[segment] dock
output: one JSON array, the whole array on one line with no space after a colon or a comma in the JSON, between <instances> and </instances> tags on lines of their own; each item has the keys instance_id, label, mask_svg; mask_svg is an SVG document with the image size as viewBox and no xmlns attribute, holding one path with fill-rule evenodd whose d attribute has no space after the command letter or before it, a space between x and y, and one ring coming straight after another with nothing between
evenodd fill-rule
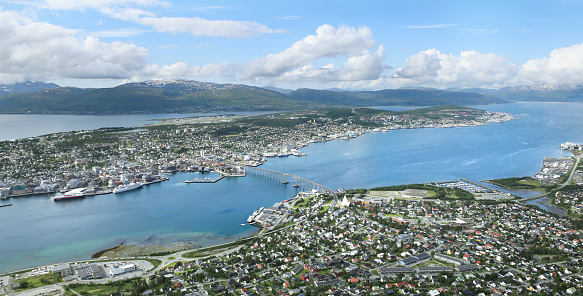
<instances>
[{"instance_id":1,"label":"dock","mask_svg":"<svg viewBox=\"0 0 583 296\"><path fill-rule=\"evenodd\" d=\"M181 182L189 184L192 183L215 183L224 178L226 177L223 175L218 178L214 180L189 180L181 181Z\"/></svg>"}]
</instances>

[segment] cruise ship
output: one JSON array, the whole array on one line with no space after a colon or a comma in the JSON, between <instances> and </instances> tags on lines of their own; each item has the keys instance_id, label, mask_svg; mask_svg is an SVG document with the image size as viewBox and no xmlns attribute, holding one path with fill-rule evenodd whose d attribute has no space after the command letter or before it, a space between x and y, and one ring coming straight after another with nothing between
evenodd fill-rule
<instances>
[{"instance_id":1,"label":"cruise ship","mask_svg":"<svg viewBox=\"0 0 583 296\"><path fill-rule=\"evenodd\" d=\"M139 182L133 182L131 183L126 185L126 184L119 185L118 187L113 190L113 193L119 193L132 190L139 188L143 186L143 183Z\"/></svg>"},{"instance_id":2,"label":"cruise ship","mask_svg":"<svg viewBox=\"0 0 583 296\"><path fill-rule=\"evenodd\" d=\"M256 210L253 214L248 217L247 223L251 223L254 222L255 218L261 213L264 208L264 207L259 208L261 209Z\"/></svg>"},{"instance_id":3,"label":"cruise ship","mask_svg":"<svg viewBox=\"0 0 583 296\"><path fill-rule=\"evenodd\" d=\"M57 193L53 198L54 201L57 201L67 199L80 198L85 197L85 193L86 187L82 188L77 188L67 192L63 193Z\"/></svg>"}]
</instances>

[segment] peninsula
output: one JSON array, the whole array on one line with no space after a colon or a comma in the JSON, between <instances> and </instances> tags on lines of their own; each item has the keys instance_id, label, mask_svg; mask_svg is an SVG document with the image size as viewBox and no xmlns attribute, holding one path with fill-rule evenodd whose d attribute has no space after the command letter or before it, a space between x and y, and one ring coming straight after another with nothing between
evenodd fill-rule
<instances>
[{"instance_id":1,"label":"peninsula","mask_svg":"<svg viewBox=\"0 0 583 296\"><path fill-rule=\"evenodd\" d=\"M360 108L348 109L331 109L283 113L252 117L236 118L222 117L218 120L189 121L185 120L175 121L137 128L110 128L60 133L11 141L0 142L0 199L35 194L43 194L78 188L92 188L92 194L109 193L111 189L128 180L138 180L147 183L163 180L163 175L181 171L220 170L227 171L241 165L258 166L270 157L294 155L299 156L304 155L298 149L315 142L353 138L368 132L385 132L397 129L432 128L463 126L476 126L488 123L503 122L514 118L511 114L492 112L458 106L441 106L399 112Z\"/></svg>"}]
</instances>

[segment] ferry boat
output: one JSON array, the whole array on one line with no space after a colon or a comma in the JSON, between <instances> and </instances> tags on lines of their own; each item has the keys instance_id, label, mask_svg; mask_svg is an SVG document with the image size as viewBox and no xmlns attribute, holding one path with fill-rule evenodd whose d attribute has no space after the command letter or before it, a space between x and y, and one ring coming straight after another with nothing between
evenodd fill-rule
<instances>
[{"instance_id":1,"label":"ferry boat","mask_svg":"<svg viewBox=\"0 0 583 296\"><path fill-rule=\"evenodd\" d=\"M253 214L248 217L247 223L251 223L254 222L255 218L261 213L264 208L264 207L259 208L261 209L256 210Z\"/></svg>"},{"instance_id":2,"label":"ferry boat","mask_svg":"<svg viewBox=\"0 0 583 296\"><path fill-rule=\"evenodd\" d=\"M85 197L85 193L86 187L82 188L77 188L70 191L68 191L64 193L57 193L53 198L54 201L56 201L68 199L81 198Z\"/></svg>"},{"instance_id":3,"label":"ferry boat","mask_svg":"<svg viewBox=\"0 0 583 296\"><path fill-rule=\"evenodd\" d=\"M139 182L133 182L131 183L126 185L124 184L120 185L112 191L114 192L112 193L119 193L132 190L139 188L143 186L143 183Z\"/></svg>"},{"instance_id":4,"label":"ferry boat","mask_svg":"<svg viewBox=\"0 0 583 296\"><path fill-rule=\"evenodd\" d=\"M296 149L291 149L291 154L294 156L306 156L306 153L304 153Z\"/></svg>"}]
</instances>

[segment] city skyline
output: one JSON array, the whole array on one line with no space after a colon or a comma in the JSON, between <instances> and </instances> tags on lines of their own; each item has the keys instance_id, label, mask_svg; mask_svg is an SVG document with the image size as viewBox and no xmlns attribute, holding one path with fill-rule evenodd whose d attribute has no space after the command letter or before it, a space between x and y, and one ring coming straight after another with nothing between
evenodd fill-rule
<instances>
[{"instance_id":1,"label":"city skyline","mask_svg":"<svg viewBox=\"0 0 583 296\"><path fill-rule=\"evenodd\" d=\"M242 3L235 1L180 1L134 0L67 1L59 0L27 1L0 1L0 30L5 38L0 53L0 85L28 80L51 82L66 86L91 87L110 87L127 82L157 79L179 78L222 83L238 83L262 86L267 85L294 89L304 87L316 88L373 89L408 87L475 87L498 88L508 86L549 84L559 85L583 83L583 44L576 31L583 23L577 13L583 5L582 1L475 1L464 3L457 1L368 1L356 3L346 1L288 2L265 3L256 1Z\"/></svg>"}]
</instances>

